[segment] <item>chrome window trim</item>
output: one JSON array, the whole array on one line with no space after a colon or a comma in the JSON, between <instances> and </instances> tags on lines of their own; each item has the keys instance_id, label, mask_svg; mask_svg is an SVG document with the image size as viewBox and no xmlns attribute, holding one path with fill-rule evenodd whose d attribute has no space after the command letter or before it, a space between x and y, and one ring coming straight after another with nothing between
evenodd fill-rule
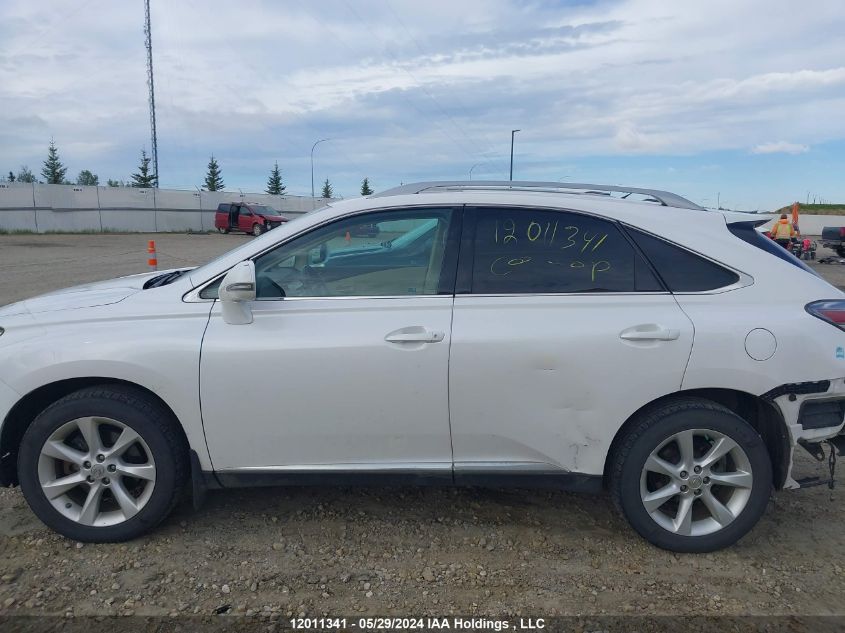
<instances>
[{"instance_id":1,"label":"chrome window trim","mask_svg":"<svg viewBox=\"0 0 845 633\"><path fill-rule=\"evenodd\" d=\"M416 205L393 205L360 210L332 218L318 224L310 226L267 248L252 255L247 259L254 259L297 238L306 233L337 221L366 214L397 209L451 209L468 207L479 208L537 209L578 214L593 217L644 233L713 263L738 275L739 280L729 285L705 291L691 291L679 292L663 291L585 292L563 293L514 293L439 295L360 296L332 297L287 297L282 299L272 298L256 299L256 301L362 299L390 299L414 297L473 296L483 297L540 296L587 296L664 295L687 296L722 294L753 285L755 280L751 275L688 247L669 240L640 227L593 212L545 205L522 205L516 206L507 203L471 204L466 203L442 204L435 205L429 203ZM199 296L204 289L226 274L227 270L187 292L183 297L183 301L193 303L213 302L218 299L207 299Z\"/></svg>"}]
</instances>

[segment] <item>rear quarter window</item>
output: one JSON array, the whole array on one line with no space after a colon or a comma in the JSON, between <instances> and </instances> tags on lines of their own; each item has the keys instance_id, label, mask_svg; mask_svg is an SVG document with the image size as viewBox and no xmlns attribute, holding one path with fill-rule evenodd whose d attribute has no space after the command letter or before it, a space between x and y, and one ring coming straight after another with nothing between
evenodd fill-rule
<instances>
[{"instance_id":1,"label":"rear quarter window","mask_svg":"<svg viewBox=\"0 0 845 633\"><path fill-rule=\"evenodd\" d=\"M736 273L685 249L633 228L627 227L628 232L658 273L671 292L699 292L720 289L740 281Z\"/></svg>"},{"instance_id":2,"label":"rear quarter window","mask_svg":"<svg viewBox=\"0 0 845 633\"><path fill-rule=\"evenodd\" d=\"M222 203L218 205L217 211L219 212L223 212L228 213L230 210L230 204L226 203Z\"/></svg>"}]
</instances>

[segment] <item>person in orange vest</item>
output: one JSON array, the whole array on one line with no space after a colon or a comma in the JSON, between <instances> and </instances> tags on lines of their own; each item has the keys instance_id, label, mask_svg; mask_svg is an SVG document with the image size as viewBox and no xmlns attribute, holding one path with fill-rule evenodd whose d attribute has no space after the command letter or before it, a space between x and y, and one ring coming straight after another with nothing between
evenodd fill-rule
<instances>
[{"instance_id":1,"label":"person in orange vest","mask_svg":"<svg viewBox=\"0 0 845 633\"><path fill-rule=\"evenodd\" d=\"M772 236L776 242L788 250L791 244L791 239L796 235L796 231L790 222L785 213L782 213L779 220L772 229Z\"/></svg>"}]
</instances>

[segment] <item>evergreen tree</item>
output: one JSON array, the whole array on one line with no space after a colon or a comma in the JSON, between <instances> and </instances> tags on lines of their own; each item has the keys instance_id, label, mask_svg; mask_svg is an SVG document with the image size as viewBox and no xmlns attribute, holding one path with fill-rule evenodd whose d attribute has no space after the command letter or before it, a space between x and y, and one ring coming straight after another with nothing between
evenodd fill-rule
<instances>
[{"instance_id":1,"label":"evergreen tree","mask_svg":"<svg viewBox=\"0 0 845 633\"><path fill-rule=\"evenodd\" d=\"M323 184L322 191L322 198L333 198L333 189L327 177Z\"/></svg>"},{"instance_id":2,"label":"evergreen tree","mask_svg":"<svg viewBox=\"0 0 845 633\"><path fill-rule=\"evenodd\" d=\"M94 174L89 170L82 170L79 174L76 181L76 185L89 186L97 186L99 183L98 176Z\"/></svg>"},{"instance_id":3,"label":"evergreen tree","mask_svg":"<svg viewBox=\"0 0 845 633\"><path fill-rule=\"evenodd\" d=\"M214 191L223 190L225 186L217 161L212 154L208 165L208 169L204 184L207 191Z\"/></svg>"},{"instance_id":4,"label":"evergreen tree","mask_svg":"<svg viewBox=\"0 0 845 633\"><path fill-rule=\"evenodd\" d=\"M45 161L41 173L47 184L65 184L65 176L67 169L62 163L59 158L57 149L52 138L50 144L48 151L48 157Z\"/></svg>"},{"instance_id":5,"label":"evergreen tree","mask_svg":"<svg viewBox=\"0 0 845 633\"><path fill-rule=\"evenodd\" d=\"M110 187L119 187L124 186L124 185L123 181L114 180L110 178L107 181L107 186Z\"/></svg>"},{"instance_id":6,"label":"evergreen tree","mask_svg":"<svg viewBox=\"0 0 845 633\"><path fill-rule=\"evenodd\" d=\"M267 187L265 191L269 194L280 195L284 193L286 189L282 182L281 175L277 161L272 169L268 180Z\"/></svg>"},{"instance_id":7,"label":"evergreen tree","mask_svg":"<svg viewBox=\"0 0 845 633\"><path fill-rule=\"evenodd\" d=\"M36 182L34 175L31 171L26 165L22 165L18 173L17 178L18 182L31 183Z\"/></svg>"},{"instance_id":8,"label":"evergreen tree","mask_svg":"<svg viewBox=\"0 0 845 633\"><path fill-rule=\"evenodd\" d=\"M8 181L11 182L15 182L16 178L14 173L10 170L8 174Z\"/></svg>"},{"instance_id":9,"label":"evergreen tree","mask_svg":"<svg viewBox=\"0 0 845 633\"><path fill-rule=\"evenodd\" d=\"M367 177L365 177L362 182L361 189L361 195L364 196L372 195L375 192L371 188Z\"/></svg>"},{"instance_id":10,"label":"evergreen tree","mask_svg":"<svg viewBox=\"0 0 845 633\"><path fill-rule=\"evenodd\" d=\"M142 149L141 156L141 161L139 165L139 172L132 174L130 186L142 188L152 188L157 186L157 174L150 172L150 166L151 158L146 155L145 149Z\"/></svg>"}]
</instances>

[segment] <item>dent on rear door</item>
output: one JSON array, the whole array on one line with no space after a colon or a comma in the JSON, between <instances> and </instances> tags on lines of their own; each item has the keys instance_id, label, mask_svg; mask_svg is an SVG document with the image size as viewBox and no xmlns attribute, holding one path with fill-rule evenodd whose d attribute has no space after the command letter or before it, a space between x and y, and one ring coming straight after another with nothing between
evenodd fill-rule
<instances>
[{"instance_id":1,"label":"dent on rear door","mask_svg":"<svg viewBox=\"0 0 845 633\"><path fill-rule=\"evenodd\" d=\"M692 345L693 325L615 223L590 215L558 210L502 207L470 211L473 253L465 267L470 294L456 295L450 368L450 410L456 470L572 471L601 475L608 448L617 430L635 411L652 400L679 390Z\"/></svg>"}]
</instances>

